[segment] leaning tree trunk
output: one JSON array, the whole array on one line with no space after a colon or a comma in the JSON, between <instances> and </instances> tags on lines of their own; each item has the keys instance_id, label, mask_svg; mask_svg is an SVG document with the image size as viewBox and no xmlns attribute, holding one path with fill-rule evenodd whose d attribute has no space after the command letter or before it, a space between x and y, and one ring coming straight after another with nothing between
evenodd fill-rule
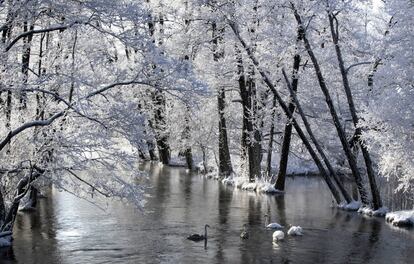
<instances>
[{"instance_id":1,"label":"leaning tree trunk","mask_svg":"<svg viewBox=\"0 0 414 264\"><path fill-rule=\"evenodd\" d=\"M339 193L335 186L331 180L319 158L309 141L300 127L298 123L291 112L290 112L288 107L281 97L274 85L270 80L266 73L261 69L257 60L251 51L249 47L241 36L238 30L236 25L233 23L229 23L232 29L237 38L240 42L251 60L256 67L258 71L263 79L264 83L270 88L281 107L284 112L289 119L291 119L293 126L304 144L319 170L321 175L325 181L335 200L338 204L341 203L341 198Z\"/></svg>"},{"instance_id":2,"label":"leaning tree trunk","mask_svg":"<svg viewBox=\"0 0 414 264\"><path fill-rule=\"evenodd\" d=\"M320 67L309 41L307 38L306 32L304 29L303 39L305 47L312 62L321 89L325 97L326 102L333 120L336 130L349 164L351 170L358 188L360 194L361 200L363 204L369 204L368 196L360 173L358 169L356 160L350 148L347 138L335 109L334 105ZM294 15L299 27L305 28L302 22L301 17L293 4L292 5Z\"/></svg>"},{"instance_id":3,"label":"leaning tree trunk","mask_svg":"<svg viewBox=\"0 0 414 264\"><path fill-rule=\"evenodd\" d=\"M224 177L228 176L233 172L232 166L227 133L227 128L225 114L226 101L225 100L225 89L222 85L217 88L218 116L219 114L219 174ZM212 34L213 42L212 40L213 48L213 58L216 63L222 60L224 56L224 52L222 49L222 47L224 28L220 29L217 26L216 22L212 22Z\"/></svg>"},{"instance_id":4,"label":"leaning tree trunk","mask_svg":"<svg viewBox=\"0 0 414 264\"><path fill-rule=\"evenodd\" d=\"M294 90L288 79L287 74L282 70L283 74L289 90L292 98L294 101L300 115L307 131L310 137L312 142L316 148L318 152L322 158L329 172L333 178L345 200L349 203L353 200L346 190L342 182L339 178L337 174L326 156L322 148L318 142L315 137L305 114L302 108Z\"/></svg>"},{"instance_id":5,"label":"leaning tree trunk","mask_svg":"<svg viewBox=\"0 0 414 264\"><path fill-rule=\"evenodd\" d=\"M288 119L286 124L282 142L280 162L279 163L279 169L276 182L275 184L275 188L283 191L285 188L285 183L288 161L292 130L292 122ZM297 37L295 51L293 67L292 78L292 85L293 93L296 93L298 85L298 74L301 58L298 47L299 43L302 39L303 33L300 27L298 28ZM292 95L289 100L289 103L288 107L290 112L293 113L295 112L295 104Z\"/></svg>"},{"instance_id":6,"label":"leaning tree trunk","mask_svg":"<svg viewBox=\"0 0 414 264\"><path fill-rule=\"evenodd\" d=\"M342 55L341 49L339 43L339 35L338 22L335 16L330 12L328 14L330 25L332 39L334 44L338 62L342 78L343 84L347 99L352 118L354 124L356 129L355 134L355 138L361 149L364 159L367 171L367 175L369 180L372 196L372 200L374 209L376 210L382 207L382 203L379 191L377 185L374 171L371 158L367 148L361 137L362 128L358 127L359 118L357 114L348 78Z\"/></svg>"}]
</instances>

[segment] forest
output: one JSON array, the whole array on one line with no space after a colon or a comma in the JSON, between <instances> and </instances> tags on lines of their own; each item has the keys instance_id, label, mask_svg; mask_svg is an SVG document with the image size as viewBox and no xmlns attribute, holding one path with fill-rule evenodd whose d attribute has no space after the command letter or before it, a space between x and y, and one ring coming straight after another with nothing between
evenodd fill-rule
<instances>
[{"instance_id":1,"label":"forest","mask_svg":"<svg viewBox=\"0 0 414 264\"><path fill-rule=\"evenodd\" d=\"M388 253L398 255L398 259L384 258L372 252L369 258L351 261L313 258L311 263L380 263L378 256L386 263L408 263L413 256L414 191L414 1L409 0L101 0L0 0L0 257L16 263L36 263L42 255L40 250L24 251L30 247L45 247L45 240L56 240L60 258L40 263L101 263L105 260L89 260L82 254L73 259L59 251L66 246L58 227L53 229L56 234L30 241L51 221L45 212L58 209L71 217L73 229L88 210L95 213L93 219L114 219L124 228L123 221L140 221L133 237L146 236L144 228L156 222L160 229L151 233L154 245L143 244L142 258L120 259L122 263L191 263L192 256L203 263L268 263L275 255L288 263L307 263L307 254L314 254L301 249L297 260L292 243L312 244L316 241L295 241L292 235L283 243L277 232L315 238L312 228L321 228L328 219L350 217L346 233L351 238L353 225L358 231L380 227L379 240L391 240L405 249L398 253L390 247ZM208 249L225 247L231 240L225 236L234 236L242 254L223 253L210 257ZM192 238L206 242L203 250L191 248L200 244L184 240L191 230L205 230L205 234ZM164 207L173 202L186 212L196 210L184 220ZM165 248L153 256L156 243L156 235L166 242ZM273 243L273 251L263 246L255 254L253 244ZM163 227L174 233L171 221L180 226L179 234L163 233ZM223 226L238 214L236 207L244 211L226 230ZM181 245L187 249L179 252L170 251L170 243ZM92 228L87 232L97 232L96 237L103 238L106 229ZM268 233L262 230L265 219L268 228L282 230ZM210 220L208 210L214 211L219 220ZM117 215L121 207L127 214L106 218L107 214ZM64 217L53 216L57 226ZM117 242L120 250L130 242ZM207 247L207 228L212 236ZM318 257L325 255L324 250L317 249ZM26 225L36 225L35 231L27 229ZM336 245L339 252L348 246ZM175 255L170 262L163 257ZM272 217L278 219L278 223L270 223ZM152 212L158 216L146 218Z\"/></svg>"}]
</instances>

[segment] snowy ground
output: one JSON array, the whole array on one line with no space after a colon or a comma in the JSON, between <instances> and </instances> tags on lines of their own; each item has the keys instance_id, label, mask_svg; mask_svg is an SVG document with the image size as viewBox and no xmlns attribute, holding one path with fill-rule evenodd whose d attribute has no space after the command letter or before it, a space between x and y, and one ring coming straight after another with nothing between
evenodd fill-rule
<instances>
[{"instance_id":1,"label":"snowy ground","mask_svg":"<svg viewBox=\"0 0 414 264\"><path fill-rule=\"evenodd\" d=\"M385 217L386 221L390 223L395 226L414 226L414 210L406 210L404 211L399 211L387 213Z\"/></svg>"}]
</instances>

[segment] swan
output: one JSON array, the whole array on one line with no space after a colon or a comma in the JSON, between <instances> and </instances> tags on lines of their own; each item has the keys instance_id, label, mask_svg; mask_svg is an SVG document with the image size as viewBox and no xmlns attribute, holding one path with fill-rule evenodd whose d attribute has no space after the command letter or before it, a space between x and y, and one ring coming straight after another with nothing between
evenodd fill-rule
<instances>
[{"instance_id":1,"label":"swan","mask_svg":"<svg viewBox=\"0 0 414 264\"><path fill-rule=\"evenodd\" d=\"M302 227L298 226L290 226L289 230L288 230L287 234L291 236L301 236L303 235L303 231Z\"/></svg>"},{"instance_id":2,"label":"swan","mask_svg":"<svg viewBox=\"0 0 414 264\"><path fill-rule=\"evenodd\" d=\"M278 230L274 232L272 236L273 238L273 242L277 242L284 239L285 235L283 231Z\"/></svg>"},{"instance_id":3,"label":"swan","mask_svg":"<svg viewBox=\"0 0 414 264\"><path fill-rule=\"evenodd\" d=\"M207 241L207 228L211 228L210 227L207 223L205 226L205 231L204 235L197 234L193 234L187 237L187 239L192 241L196 241L196 242L204 240Z\"/></svg>"},{"instance_id":4,"label":"swan","mask_svg":"<svg viewBox=\"0 0 414 264\"><path fill-rule=\"evenodd\" d=\"M285 228L281 225L277 223L269 223L269 217L267 214L263 217L265 217L265 227L269 229L282 229Z\"/></svg>"},{"instance_id":5,"label":"swan","mask_svg":"<svg viewBox=\"0 0 414 264\"><path fill-rule=\"evenodd\" d=\"M243 230L241 234L240 235L241 238L243 239L247 239L249 238L249 234L247 230L247 226L245 223L243 226Z\"/></svg>"}]
</instances>

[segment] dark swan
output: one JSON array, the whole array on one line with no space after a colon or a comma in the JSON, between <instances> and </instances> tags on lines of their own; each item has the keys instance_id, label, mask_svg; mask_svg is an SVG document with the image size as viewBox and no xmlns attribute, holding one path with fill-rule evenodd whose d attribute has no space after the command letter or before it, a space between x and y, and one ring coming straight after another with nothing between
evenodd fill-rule
<instances>
[{"instance_id":1,"label":"dark swan","mask_svg":"<svg viewBox=\"0 0 414 264\"><path fill-rule=\"evenodd\" d=\"M204 235L197 234L193 234L187 237L188 240L194 241L199 242L197 241L207 240L207 228L211 228L210 227L207 223L205 226L205 230Z\"/></svg>"}]
</instances>

